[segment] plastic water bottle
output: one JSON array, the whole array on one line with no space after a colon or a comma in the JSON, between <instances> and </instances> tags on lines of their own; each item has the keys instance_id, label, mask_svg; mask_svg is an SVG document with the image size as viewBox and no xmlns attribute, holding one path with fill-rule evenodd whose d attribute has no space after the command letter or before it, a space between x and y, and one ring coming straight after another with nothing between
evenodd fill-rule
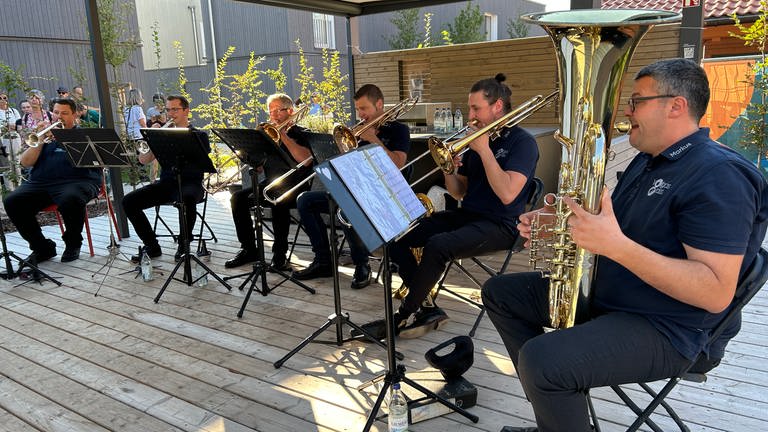
<instances>
[{"instance_id":1,"label":"plastic water bottle","mask_svg":"<svg viewBox=\"0 0 768 432\"><path fill-rule=\"evenodd\" d=\"M437 132L441 132L443 129L442 119L443 120L442 114L442 110L439 108L435 108L434 119L433 123L434 131Z\"/></svg>"},{"instance_id":2,"label":"plastic water bottle","mask_svg":"<svg viewBox=\"0 0 768 432\"><path fill-rule=\"evenodd\" d=\"M388 416L388 432L408 432L408 409L407 402L400 388L400 383L394 383L391 388L390 399L388 403L388 407L389 411Z\"/></svg>"},{"instance_id":3,"label":"plastic water bottle","mask_svg":"<svg viewBox=\"0 0 768 432\"><path fill-rule=\"evenodd\" d=\"M453 129L453 117L451 112L449 108L445 108L444 110L445 126L445 131L443 132L450 133Z\"/></svg>"},{"instance_id":4,"label":"plastic water bottle","mask_svg":"<svg viewBox=\"0 0 768 432\"><path fill-rule=\"evenodd\" d=\"M454 130L459 130L463 128L463 117L460 108L456 108L453 118L453 122Z\"/></svg>"},{"instance_id":5,"label":"plastic water bottle","mask_svg":"<svg viewBox=\"0 0 768 432\"><path fill-rule=\"evenodd\" d=\"M153 280L153 275L151 259L145 250L141 252L142 258L141 256L140 266L142 278L145 282Z\"/></svg>"}]
</instances>

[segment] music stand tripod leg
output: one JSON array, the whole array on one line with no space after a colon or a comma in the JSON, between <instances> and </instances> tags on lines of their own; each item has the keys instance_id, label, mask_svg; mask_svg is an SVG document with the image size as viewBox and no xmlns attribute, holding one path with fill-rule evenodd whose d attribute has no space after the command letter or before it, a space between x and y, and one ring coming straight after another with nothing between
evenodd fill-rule
<instances>
[{"instance_id":1,"label":"music stand tripod leg","mask_svg":"<svg viewBox=\"0 0 768 432\"><path fill-rule=\"evenodd\" d=\"M8 251L4 230L0 223L0 242L2 246L2 258L5 262L6 272L0 273L0 279L9 280L21 275L23 267L27 267L30 268L30 279L16 286L19 286L31 281L41 282L42 279L47 279L53 282L58 286L63 284L41 270L40 270L36 263L27 260L20 257L13 252ZM13 265L11 258L15 259L19 264L18 272L13 270Z\"/></svg>"},{"instance_id":2,"label":"music stand tripod leg","mask_svg":"<svg viewBox=\"0 0 768 432\"><path fill-rule=\"evenodd\" d=\"M287 354L273 364L275 368L280 368L285 362L311 342L326 343L334 343L339 346L346 342L353 340L360 340L357 337L345 339L343 336L343 325L346 324L355 329L361 332L363 336L383 348L387 349L386 345L360 326L351 321L348 312L342 310L341 302L340 287L338 268L338 252L335 246L330 247L333 275L334 313L329 315L325 323L303 340ZM329 195L328 200L331 239L330 237L330 245L335 245L337 240L334 220L337 208L335 202ZM316 341L314 340L329 327L335 324L336 328L336 341ZM398 352L394 355L401 360L405 357Z\"/></svg>"},{"instance_id":3,"label":"music stand tripod leg","mask_svg":"<svg viewBox=\"0 0 768 432\"><path fill-rule=\"evenodd\" d=\"M420 392L430 399L437 401L475 423L479 422L479 417L467 411L408 378L405 374L405 367L397 362L395 356L395 332L392 302L391 287L391 277L389 261L389 244L384 244L383 249L384 274L383 278L385 298L385 316L387 347L388 370L384 378L384 383L368 417L363 432L368 432L376 419L378 412L390 386L396 382L404 382Z\"/></svg>"}]
</instances>

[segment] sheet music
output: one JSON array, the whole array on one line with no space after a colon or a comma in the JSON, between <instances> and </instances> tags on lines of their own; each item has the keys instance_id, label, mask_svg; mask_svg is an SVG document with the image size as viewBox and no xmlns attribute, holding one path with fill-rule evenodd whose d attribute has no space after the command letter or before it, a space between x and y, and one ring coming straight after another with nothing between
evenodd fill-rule
<instances>
[{"instance_id":1,"label":"sheet music","mask_svg":"<svg viewBox=\"0 0 768 432\"><path fill-rule=\"evenodd\" d=\"M381 147L377 146L358 150L330 160L337 172L342 173L341 177L347 187L381 236L387 241L392 239L407 229L411 223L425 213L425 209L416 197L399 170ZM376 178L370 178L370 173L375 173Z\"/></svg>"}]
</instances>

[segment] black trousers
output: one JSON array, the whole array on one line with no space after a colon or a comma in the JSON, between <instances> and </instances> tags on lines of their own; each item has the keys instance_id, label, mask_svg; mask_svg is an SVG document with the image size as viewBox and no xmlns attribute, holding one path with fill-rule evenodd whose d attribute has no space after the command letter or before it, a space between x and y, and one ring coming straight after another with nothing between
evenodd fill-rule
<instances>
[{"instance_id":1,"label":"black trousers","mask_svg":"<svg viewBox=\"0 0 768 432\"><path fill-rule=\"evenodd\" d=\"M127 216L133 226L136 233L146 247L159 247L156 234L143 210L160 205L173 203L179 200L178 185L176 181L164 181L160 180L124 195L123 206ZM195 183L182 183L182 199L186 208L186 231L187 239L190 241L196 218L196 204L203 200L204 192L201 184ZM181 213L179 209L179 225L181 228Z\"/></svg>"},{"instance_id":2,"label":"black trousers","mask_svg":"<svg viewBox=\"0 0 768 432\"><path fill-rule=\"evenodd\" d=\"M533 407L539 432L590 432L588 408L585 393L589 388L639 382L648 382L666 378L682 372L689 363L672 345L667 338L640 315L621 312L611 312L600 315L585 323L566 329L544 333L544 327L549 326L548 281L537 272L497 275L486 282L482 291L482 298L489 317L498 331L514 364L523 388Z\"/></svg>"},{"instance_id":3,"label":"black trousers","mask_svg":"<svg viewBox=\"0 0 768 432\"><path fill-rule=\"evenodd\" d=\"M98 195L99 185L88 181L77 181L64 184L46 185L23 183L3 200L4 206L10 220L16 226L19 233L28 243L32 251L39 251L47 247L45 239L40 226L35 217L41 210L53 204L57 205L66 229L62 237L66 245L75 247L80 245L83 239L82 234L86 212L86 204Z\"/></svg>"},{"instance_id":4,"label":"black trousers","mask_svg":"<svg viewBox=\"0 0 768 432\"><path fill-rule=\"evenodd\" d=\"M460 210L438 212L420 221L416 227L390 246L391 259L398 265L398 271L409 291L400 308L401 313L415 313L432 288L439 280L451 260L472 257L510 248L514 244L517 234L505 226L478 214ZM410 248L424 247L420 263L416 262Z\"/></svg>"},{"instance_id":5,"label":"black trousers","mask_svg":"<svg viewBox=\"0 0 768 432\"><path fill-rule=\"evenodd\" d=\"M245 188L232 194L231 201L231 210L238 240L244 249L256 249L255 222L251 216L251 208L257 204L252 188ZM259 202L261 206L271 208L272 220L272 226L274 234L274 240L272 248L273 256L287 256L290 225L290 210L296 207L296 197L304 190L308 189L309 185L293 193L289 198L274 205L265 200L260 195ZM260 191L263 191L264 184L260 184Z\"/></svg>"}]
</instances>

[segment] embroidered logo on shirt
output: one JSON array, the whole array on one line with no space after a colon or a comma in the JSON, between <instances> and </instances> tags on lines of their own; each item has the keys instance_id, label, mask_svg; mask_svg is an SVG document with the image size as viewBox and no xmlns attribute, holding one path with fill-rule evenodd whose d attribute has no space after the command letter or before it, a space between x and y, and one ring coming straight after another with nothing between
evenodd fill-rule
<instances>
[{"instance_id":1,"label":"embroidered logo on shirt","mask_svg":"<svg viewBox=\"0 0 768 432\"><path fill-rule=\"evenodd\" d=\"M662 179L655 179L652 185L649 189L647 193L648 197L654 194L663 195L664 191L670 189L671 184L667 183Z\"/></svg>"},{"instance_id":2,"label":"embroidered logo on shirt","mask_svg":"<svg viewBox=\"0 0 768 432\"><path fill-rule=\"evenodd\" d=\"M509 152L508 150L504 148L501 148L496 151L495 156L494 154L495 159L498 159L503 158L507 156Z\"/></svg>"}]
</instances>

